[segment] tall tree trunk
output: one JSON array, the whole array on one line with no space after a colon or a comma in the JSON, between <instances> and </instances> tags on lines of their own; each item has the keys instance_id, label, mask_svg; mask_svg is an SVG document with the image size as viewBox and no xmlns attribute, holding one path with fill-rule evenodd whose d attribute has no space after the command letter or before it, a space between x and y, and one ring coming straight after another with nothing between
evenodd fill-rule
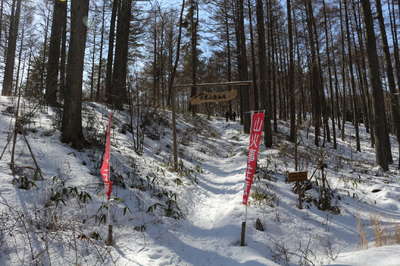
<instances>
[{"instance_id":1,"label":"tall tree trunk","mask_svg":"<svg viewBox=\"0 0 400 266\"><path fill-rule=\"evenodd\" d=\"M153 42L153 86L152 105L154 106L158 106L157 91L159 88L159 84L158 79L159 81L158 67L158 63L157 65L158 60L157 53L158 53L157 46L157 13L158 12L154 11L154 15Z\"/></svg>"},{"instance_id":2,"label":"tall tree trunk","mask_svg":"<svg viewBox=\"0 0 400 266\"><path fill-rule=\"evenodd\" d=\"M185 0L182 0L182 5L179 20L179 30L177 42L177 47L175 61L172 67L171 75L170 75L168 83L169 90L171 93L171 98L172 116L172 120L173 142L173 152L174 170L177 170L178 166L178 155L176 124L176 108L175 99L176 101L175 93L175 89L173 86L177 68L179 62L182 32L183 14L184 9L185 5ZM171 57L172 59L172 54Z\"/></svg>"},{"instance_id":3,"label":"tall tree trunk","mask_svg":"<svg viewBox=\"0 0 400 266\"><path fill-rule=\"evenodd\" d=\"M292 16L291 7L291 0L287 0L286 2L287 6L288 27L289 49L289 74L288 81L291 87L290 98L290 135L289 140L292 142L296 142L296 117L295 98L296 86L294 74L294 57L293 38L292 21L291 14Z\"/></svg>"},{"instance_id":4,"label":"tall tree trunk","mask_svg":"<svg viewBox=\"0 0 400 266\"><path fill-rule=\"evenodd\" d=\"M362 23L360 15L360 9L359 2L355 3L353 3L353 11L355 15L357 33L361 57L360 55L361 66L362 72L360 69L361 73L363 82L365 86L364 97L367 104L368 127L371 139L371 144L373 148L374 145L374 136L372 122L372 105L371 100L367 75L367 68L365 58L366 58L365 53L365 49L363 40L365 39L364 36L362 28Z\"/></svg>"},{"instance_id":5,"label":"tall tree trunk","mask_svg":"<svg viewBox=\"0 0 400 266\"><path fill-rule=\"evenodd\" d=\"M355 127L356 139L356 147L357 151L361 151L359 132L359 128L358 119L359 119L358 108L357 99L355 79L354 78L353 61L351 43L350 33L349 20L348 11L347 0L344 0L345 16L345 20L348 49L349 68L350 74L350 79L352 91L353 115L353 122Z\"/></svg>"},{"instance_id":6,"label":"tall tree trunk","mask_svg":"<svg viewBox=\"0 0 400 266\"><path fill-rule=\"evenodd\" d=\"M13 2L12 11L15 7L15 12L13 12L10 21L9 33L7 50L6 55L6 60L4 74L2 93L3 96L11 96L12 92L14 72L15 61L16 47L18 32L20 18L21 6L22 0L14 0Z\"/></svg>"},{"instance_id":7,"label":"tall tree trunk","mask_svg":"<svg viewBox=\"0 0 400 266\"><path fill-rule=\"evenodd\" d=\"M328 27L328 23L326 11L326 7L325 0L323 0L323 6L325 33L326 54L327 56L329 85L330 94L331 110L332 131L333 135L334 149L337 149L336 135L335 114L334 96L333 89L332 73L331 68L331 59L329 43Z\"/></svg>"},{"instance_id":8,"label":"tall tree trunk","mask_svg":"<svg viewBox=\"0 0 400 266\"><path fill-rule=\"evenodd\" d=\"M122 109L123 104L127 98L126 80L127 76L127 71L128 49L131 15L132 4L132 0L121 0L121 6L119 10L118 17L117 33L116 38L115 58L113 76L113 86L115 90L112 95L113 103L118 109Z\"/></svg>"},{"instance_id":9,"label":"tall tree trunk","mask_svg":"<svg viewBox=\"0 0 400 266\"><path fill-rule=\"evenodd\" d=\"M0 45L3 45L3 23L4 7L4 0L1 0L0 3Z\"/></svg>"},{"instance_id":10,"label":"tall tree trunk","mask_svg":"<svg viewBox=\"0 0 400 266\"><path fill-rule=\"evenodd\" d=\"M100 48L100 52L98 64L98 73L97 82L96 97L96 101L98 101L100 100L101 92L101 80L102 76L103 58L103 52L104 42L105 22L105 11L107 0L104 0L103 2L102 13L102 20L101 33Z\"/></svg>"},{"instance_id":11,"label":"tall tree trunk","mask_svg":"<svg viewBox=\"0 0 400 266\"><path fill-rule=\"evenodd\" d=\"M64 16L63 15L64 11L67 7L67 1L55 1L54 5L52 23L50 40L49 53L47 68L46 88L45 97L46 101L49 105L54 106L57 104L57 90L59 69L60 53L62 34L63 24L65 23L63 20Z\"/></svg>"},{"instance_id":12,"label":"tall tree trunk","mask_svg":"<svg viewBox=\"0 0 400 266\"><path fill-rule=\"evenodd\" d=\"M228 81L232 81L232 65L231 50L230 31L229 27L230 27L229 23L227 1L229 0L224 0L224 9L226 13L226 14L224 18L224 23L226 38L227 61L227 77ZM232 113L232 101L229 101L229 112ZM228 86L228 89L230 90L233 88L230 86Z\"/></svg>"},{"instance_id":13,"label":"tall tree trunk","mask_svg":"<svg viewBox=\"0 0 400 266\"><path fill-rule=\"evenodd\" d=\"M345 139L345 124L347 120L347 115L346 94L346 78L345 63L346 59L345 48L345 42L343 22L342 1L343 0L340 0L339 3L340 19L341 39L341 48L342 62L341 69L342 87L343 91L342 104L342 125L341 136L343 142Z\"/></svg>"},{"instance_id":14,"label":"tall tree trunk","mask_svg":"<svg viewBox=\"0 0 400 266\"><path fill-rule=\"evenodd\" d=\"M250 87L250 106L254 106L254 110L258 110L258 102L259 96L258 98L257 80L257 76L255 60L254 35L253 37L253 26L252 11L251 4L250 0L247 1L248 10L249 22L250 42L251 53L252 63L252 74L253 86Z\"/></svg>"},{"instance_id":15,"label":"tall tree trunk","mask_svg":"<svg viewBox=\"0 0 400 266\"><path fill-rule=\"evenodd\" d=\"M273 117L273 126L274 132L278 132L277 111L277 81L278 71L276 65L277 60L277 56L276 45L274 35L274 19L272 10L271 1L267 0L266 5L269 19L268 28L268 35L269 45L268 49L269 57L268 55L269 60L268 65L268 73L269 87L272 88L268 90L267 97L268 97L267 114ZM281 104L280 105L280 110L284 110ZM282 116L279 117L282 118Z\"/></svg>"},{"instance_id":16,"label":"tall tree trunk","mask_svg":"<svg viewBox=\"0 0 400 266\"><path fill-rule=\"evenodd\" d=\"M113 99L112 94L113 96L113 86L112 82L113 76L113 71L114 49L115 28L117 13L119 8L119 4L121 0L113 0L112 12L110 24L109 34L108 51L106 75L106 100L108 103L112 103Z\"/></svg>"},{"instance_id":17,"label":"tall tree trunk","mask_svg":"<svg viewBox=\"0 0 400 266\"><path fill-rule=\"evenodd\" d=\"M244 13L243 0L235 0L237 4L237 25L236 29L237 29L238 42L237 47L238 45L238 71L240 80L244 81L248 80L248 64L246 52L246 41L244 27ZM250 115L249 111L254 110L254 106L250 106L250 99L249 90L248 86L240 86L241 108L241 113L243 118L244 130L245 133L250 133Z\"/></svg>"},{"instance_id":18,"label":"tall tree trunk","mask_svg":"<svg viewBox=\"0 0 400 266\"><path fill-rule=\"evenodd\" d=\"M304 91L303 77L302 79L303 74L299 69L297 77L298 77L297 83L300 91L299 111L298 116L298 124L301 125L306 115L305 108L306 102L305 104L306 99ZM296 52L297 62L300 67L301 63L301 60L299 39L298 32L296 25L297 25L296 15L294 11L294 9L292 9L294 30L296 42ZM297 71L295 71L296 75Z\"/></svg>"},{"instance_id":19,"label":"tall tree trunk","mask_svg":"<svg viewBox=\"0 0 400 266\"><path fill-rule=\"evenodd\" d=\"M84 60L86 37L87 29L84 20L88 15L89 4L89 0L72 0L71 7L71 32L68 59L65 96L63 117L62 124L62 141L66 143L71 143L74 148L81 148L84 143L84 140L82 130L82 118L81 114L82 106L82 83Z\"/></svg>"},{"instance_id":20,"label":"tall tree trunk","mask_svg":"<svg viewBox=\"0 0 400 266\"><path fill-rule=\"evenodd\" d=\"M336 112L336 116L338 125L338 129L341 130L341 122L339 112L340 114L340 108L339 93L340 95L339 88L339 83L337 67L335 56L333 56L332 59L334 73L335 83L335 90L336 106L335 110ZM330 37L331 44L331 47L334 47L333 42L332 27L329 27L331 39Z\"/></svg>"},{"instance_id":21,"label":"tall tree trunk","mask_svg":"<svg viewBox=\"0 0 400 266\"><path fill-rule=\"evenodd\" d=\"M258 61L260 77L260 87L261 105L264 110L266 110L264 132L264 140L265 146L269 148L272 147L273 142L272 135L271 117L270 114L271 107L267 100L268 96L268 91L269 89L266 85L266 79L265 75L267 74L266 63L266 54L265 33L264 16L264 12L262 0L256 0L256 9L258 44Z\"/></svg>"},{"instance_id":22,"label":"tall tree trunk","mask_svg":"<svg viewBox=\"0 0 400 266\"><path fill-rule=\"evenodd\" d=\"M197 39L198 25L199 15L198 4L197 0L190 0L189 15L190 13L191 37L191 54L192 80L192 84L196 85L197 81L198 58L197 51ZM191 87L191 97L194 97L197 93L197 88L198 87L195 86ZM189 108L194 116L197 111L197 109L195 105L190 105ZM195 13L197 14L195 19Z\"/></svg>"},{"instance_id":23,"label":"tall tree trunk","mask_svg":"<svg viewBox=\"0 0 400 266\"><path fill-rule=\"evenodd\" d=\"M382 6L380 0L376 0L376 6L378 17L379 24L381 35L382 44L384 52L386 64L386 73L387 75L389 88L391 93L390 97L391 103L391 111L393 123L393 127L394 127L398 142L400 143L400 112L399 108L398 95L397 96L398 91L396 87L394 75L391 58L387 36L385 27L385 23L382 12ZM393 162L392 155L388 159L389 162ZM390 139L388 138L387 146L390 147Z\"/></svg>"},{"instance_id":24,"label":"tall tree trunk","mask_svg":"<svg viewBox=\"0 0 400 266\"><path fill-rule=\"evenodd\" d=\"M22 24L22 29L20 41L18 56L18 62L16 78L15 87L15 96L20 91L19 88L20 70L22 58L23 48L24 44L25 32L25 24Z\"/></svg>"},{"instance_id":25,"label":"tall tree trunk","mask_svg":"<svg viewBox=\"0 0 400 266\"><path fill-rule=\"evenodd\" d=\"M30 80L31 67L32 59L32 49L31 47L29 54L28 64L27 71L27 78L26 83L25 96L32 96L33 94L32 88Z\"/></svg>"},{"instance_id":26,"label":"tall tree trunk","mask_svg":"<svg viewBox=\"0 0 400 266\"><path fill-rule=\"evenodd\" d=\"M47 54L48 44L48 32L50 21L50 13L49 13L46 18L44 37L43 49L42 60L40 76L40 82L39 95L42 95L43 90L45 86L45 70L47 70L46 65Z\"/></svg>"},{"instance_id":27,"label":"tall tree trunk","mask_svg":"<svg viewBox=\"0 0 400 266\"><path fill-rule=\"evenodd\" d=\"M369 0L363 0L361 3L363 10L364 20L367 36L367 51L369 71L369 76L373 94L374 118L374 123L376 162L381 166L384 171L388 171L388 154L391 148L387 146L389 136L385 125L386 117L385 108L382 108L382 103L384 103L384 99L379 69L379 64L376 43L376 39L374 30L373 19Z\"/></svg>"},{"instance_id":28,"label":"tall tree trunk","mask_svg":"<svg viewBox=\"0 0 400 266\"><path fill-rule=\"evenodd\" d=\"M312 9L310 12L313 31L315 37L314 37L316 53L317 58L319 75L318 86L319 99L321 103L322 107L322 112L323 126L324 134L323 147L325 144L325 140L327 140L327 142L331 142L330 132L328 120L329 120L328 107L326 101L323 76L321 60L320 51L319 36L317 32L317 27L313 13ZM311 8L312 7L312 3L310 3Z\"/></svg>"},{"instance_id":29,"label":"tall tree trunk","mask_svg":"<svg viewBox=\"0 0 400 266\"><path fill-rule=\"evenodd\" d=\"M93 32L92 54L92 58L91 62L92 68L90 78L90 100L93 101L94 97L94 85L95 67L95 63L96 45L96 37L97 33L95 28L94 27Z\"/></svg>"},{"instance_id":30,"label":"tall tree trunk","mask_svg":"<svg viewBox=\"0 0 400 266\"><path fill-rule=\"evenodd\" d=\"M62 19L63 23L62 28L61 47L60 64L60 98L62 99L64 98L66 82L66 73L65 75L66 69L67 49L67 8L66 6L63 10Z\"/></svg>"},{"instance_id":31,"label":"tall tree trunk","mask_svg":"<svg viewBox=\"0 0 400 266\"><path fill-rule=\"evenodd\" d=\"M315 137L314 142L317 147L321 143L319 142L321 123L321 105L320 98L321 100L320 93L320 75L317 56L316 52L314 36L313 27L313 10L311 0L307 0L306 4L307 18L308 31L311 55L311 76L312 74L311 83L311 92L313 115L313 122L315 130Z\"/></svg>"}]
</instances>

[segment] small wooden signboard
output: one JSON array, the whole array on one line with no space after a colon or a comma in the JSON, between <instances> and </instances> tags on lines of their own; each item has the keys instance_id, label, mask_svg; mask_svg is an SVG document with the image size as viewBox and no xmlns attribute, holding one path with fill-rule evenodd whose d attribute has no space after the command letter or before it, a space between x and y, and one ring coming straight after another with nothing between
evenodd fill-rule
<instances>
[{"instance_id":1,"label":"small wooden signboard","mask_svg":"<svg viewBox=\"0 0 400 266\"><path fill-rule=\"evenodd\" d=\"M296 182L293 189L298 195L298 207L299 209L303 209L303 205L304 189L301 184L301 182L303 182L307 180L308 171L304 171L302 172L289 172L288 175L288 182Z\"/></svg>"},{"instance_id":2,"label":"small wooden signboard","mask_svg":"<svg viewBox=\"0 0 400 266\"><path fill-rule=\"evenodd\" d=\"M289 172L288 175L288 182L299 182L306 181L307 179L308 172L306 171L304 172Z\"/></svg>"},{"instance_id":3,"label":"small wooden signboard","mask_svg":"<svg viewBox=\"0 0 400 266\"><path fill-rule=\"evenodd\" d=\"M202 92L199 94L192 97L191 96L190 103L193 105L201 104L202 103L221 102L226 101L230 101L236 98L238 94L237 89L232 90L220 92Z\"/></svg>"}]
</instances>

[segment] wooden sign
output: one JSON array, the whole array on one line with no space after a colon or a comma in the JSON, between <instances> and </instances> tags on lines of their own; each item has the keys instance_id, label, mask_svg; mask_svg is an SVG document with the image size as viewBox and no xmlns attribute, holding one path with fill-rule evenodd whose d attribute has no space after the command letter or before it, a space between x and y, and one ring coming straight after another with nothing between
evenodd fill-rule
<instances>
[{"instance_id":1,"label":"wooden sign","mask_svg":"<svg viewBox=\"0 0 400 266\"><path fill-rule=\"evenodd\" d=\"M217 102L230 101L236 98L238 93L236 89L227 91L219 92L203 92L195 96L190 99L190 104L195 105L203 103Z\"/></svg>"},{"instance_id":2,"label":"wooden sign","mask_svg":"<svg viewBox=\"0 0 400 266\"><path fill-rule=\"evenodd\" d=\"M306 181L307 179L308 172L306 171L304 172L289 172L288 175L288 182L297 182Z\"/></svg>"}]
</instances>

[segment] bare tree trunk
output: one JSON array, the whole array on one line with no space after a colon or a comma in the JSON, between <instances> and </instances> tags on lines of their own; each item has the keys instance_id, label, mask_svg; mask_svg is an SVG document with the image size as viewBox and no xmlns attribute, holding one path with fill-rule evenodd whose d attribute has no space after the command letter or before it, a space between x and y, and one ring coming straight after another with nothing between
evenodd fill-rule
<instances>
[{"instance_id":1,"label":"bare tree trunk","mask_svg":"<svg viewBox=\"0 0 400 266\"><path fill-rule=\"evenodd\" d=\"M326 51L328 67L329 88L331 97L330 101L331 103L331 114L332 128L334 149L337 149L336 135L335 114L334 96L333 89L332 73L331 68L331 60L329 43L328 28L328 23L326 11L326 7L325 0L323 0L323 9L324 17L325 31Z\"/></svg>"},{"instance_id":2,"label":"bare tree trunk","mask_svg":"<svg viewBox=\"0 0 400 266\"><path fill-rule=\"evenodd\" d=\"M317 147L321 143L319 142L321 123L321 114L320 89L319 91L320 83L320 74L318 64L318 60L316 52L314 36L313 27L313 13L312 15L313 10L311 0L307 0L306 4L307 18L308 32L310 45L311 55L311 72L312 76L311 81L311 92L313 115L313 122L315 130L315 137L314 142Z\"/></svg>"},{"instance_id":3,"label":"bare tree trunk","mask_svg":"<svg viewBox=\"0 0 400 266\"><path fill-rule=\"evenodd\" d=\"M100 48L100 52L98 64L98 75L97 82L96 97L96 101L98 101L100 100L101 92L101 80L102 76L103 58L103 50L104 42L105 22L105 9L107 1L108 0L104 0L103 2L102 13L102 20L101 33Z\"/></svg>"},{"instance_id":4,"label":"bare tree trunk","mask_svg":"<svg viewBox=\"0 0 400 266\"><path fill-rule=\"evenodd\" d=\"M19 90L20 69L21 65L23 49L25 34L25 26L26 25L22 24L22 29L20 41L20 45L18 55L18 64L16 77L15 88L15 94L16 96Z\"/></svg>"},{"instance_id":5,"label":"bare tree trunk","mask_svg":"<svg viewBox=\"0 0 400 266\"><path fill-rule=\"evenodd\" d=\"M55 1L54 5L51 31L49 51L49 55L47 67L46 90L45 97L46 101L49 105L54 106L57 104L57 91L58 81L59 67L61 43L63 26L65 23L62 19L66 19L63 15L64 11L67 7L67 1Z\"/></svg>"},{"instance_id":6,"label":"bare tree trunk","mask_svg":"<svg viewBox=\"0 0 400 266\"><path fill-rule=\"evenodd\" d=\"M94 97L94 85L95 67L95 63L96 45L96 37L97 31L96 33L96 28L94 28L93 31L92 56L92 68L90 78L90 100L93 101Z\"/></svg>"},{"instance_id":7,"label":"bare tree trunk","mask_svg":"<svg viewBox=\"0 0 400 266\"><path fill-rule=\"evenodd\" d=\"M112 13L109 32L108 54L107 60L106 81L106 99L107 103L112 103L113 99L112 94L114 93L113 90L113 86L112 82L113 76L113 71L114 49L115 28L117 13L118 12L120 0L113 0Z\"/></svg>"},{"instance_id":8,"label":"bare tree trunk","mask_svg":"<svg viewBox=\"0 0 400 266\"><path fill-rule=\"evenodd\" d=\"M347 118L346 94L346 82L345 63L346 59L345 50L345 41L343 25L342 3L342 0L340 0L339 3L340 7L339 8L340 14L340 18L341 38L341 44L342 64L341 68L342 84L343 93L342 102L342 125L341 136L343 142L345 139L345 125Z\"/></svg>"},{"instance_id":9,"label":"bare tree trunk","mask_svg":"<svg viewBox=\"0 0 400 266\"><path fill-rule=\"evenodd\" d=\"M114 91L112 95L113 103L118 109L122 109L123 105L127 98L126 80L127 76L128 45L129 39L129 30L131 18L132 0L121 0L121 6L119 10L118 17L117 33L116 37L115 58L113 76L113 83Z\"/></svg>"},{"instance_id":10,"label":"bare tree trunk","mask_svg":"<svg viewBox=\"0 0 400 266\"><path fill-rule=\"evenodd\" d=\"M384 171L388 170L388 154L390 151L390 147L387 147L388 140L386 140L389 136L385 125L386 117L385 109L381 107L384 102L384 99L379 69L379 64L376 44L376 40L373 23L371 8L369 0L363 0L361 3L363 10L364 20L367 36L367 50L370 82L372 87L374 112L375 143L376 159L377 163L381 166Z\"/></svg>"},{"instance_id":11,"label":"bare tree trunk","mask_svg":"<svg viewBox=\"0 0 400 266\"><path fill-rule=\"evenodd\" d=\"M258 110L258 102L259 96L258 98L257 80L257 76L255 62L255 52L254 43L252 13L251 3L250 0L247 1L248 10L249 22L250 39L250 43L252 62L252 72L253 86L250 87L250 106L254 106L254 110Z\"/></svg>"},{"instance_id":12,"label":"bare tree trunk","mask_svg":"<svg viewBox=\"0 0 400 266\"><path fill-rule=\"evenodd\" d=\"M198 1L196 0L190 0L189 12L191 29L191 54L192 80L192 84L196 84L197 82L198 57L197 52L197 38L198 26L199 18ZM197 107L194 105L189 104L189 108L194 116L197 111ZM198 87L195 86L191 87L191 97L194 97L197 93L197 88ZM197 14L195 19L195 13Z\"/></svg>"},{"instance_id":13,"label":"bare tree trunk","mask_svg":"<svg viewBox=\"0 0 400 266\"><path fill-rule=\"evenodd\" d=\"M261 105L264 110L266 110L264 132L264 143L266 147L272 147L273 142L272 135L271 116L269 115L271 108L267 100L268 90L266 83L266 79L265 75L267 74L266 63L266 52L265 35L264 14L264 10L262 0L256 0L256 9L258 44L258 59L260 78L260 87Z\"/></svg>"},{"instance_id":14,"label":"bare tree trunk","mask_svg":"<svg viewBox=\"0 0 400 266\"><path fill-rule=\"evenodd\" d=\"M354 77L353 62L351 43L350 35L349 20L347 4L347 0L344 0L345 16L347 41L348 47L349 70L350 72L350 79L352 91L353 115L353 122L355 127L356 137L356 147L357 151L361 151L359 132L359 128L358 121L359 117L358 110L357 97L356 90L355 86L356 86Z\"/></svg>"},{"instance_id":15,"label":"bare tree trunk","mask_svg":"<svg viewBox=\"0 0 400 266\"><path fill-rule=\"evenodd\" d=\"M45 86L45 70L47 69L46 66L47 53L48 45L48 30L50 22L50 14L48 14L46 18L45 29L45 33L43 46L42 63L40 77L40 82L39 95L42 95L43 90Z\"/></svg>"},{"instance_id":16,"label":"bare tree trunk","mask_svg":"<svg viewBox=\"0 0 400 266\"><path fill-rule=\"evenodd\" d=\"M238 71L240 80L248 80L248 64L246 52L246 47L244 25L244 21L243 0L235 0L237 5L237 26L238 46ZM250 99L249 90L248 86L240 86L241 108L242 118L243 116L244 132L246 133L250 133L250 114L249 112L252 108L254 111L254 106L250 106Z\"/></svg>"},{"instance_id":17,"label":"bare tree trunk","mask_svg":"<svg viewBox=\"0 0 400 266\"><path fill-rule=\"evenodd\" d=\"M63 22L62 28L61 49L60 70L60 99L64 99L65 90L66 82L66 73L65 75L66 69L67 50L66 45L67 47L67 8L66 6L63 10L62 18Z\"/></svg>"},{"instance_id":18,"label":"bare tree trunk","mask_svg":"<svg viewBox=\"0 0 400 266\"><path fill-rule=\"evenodd\" d=\"M87 29L83 19L88 16L89 0L72 0L71 9L71 32L69 49L67 70L65 98L62 125L62 141L66 143L71 143L73 147L80 148L85 144L82 131L82 117L81 113L82 107L82 84L85 46Z\"/></svg>"},{"instance_id":19,"label":"bare tree trunk","mask_svg":"<svg viewBox=\"0 0 400 266\"><path fill-rule=\"evenodd\" d=\"M171 98L172 116L172 120L173 142L173 156L174 170L178 170L178 158L177 143L176 120L176 108L175 99L176 101L175 93L175 89L173 86L177 68L179 62L180 54L181 41L182 31L183 13L185 5L185 0L182 0L182 4L179 21L179 30L177 44L177 48L175 60L169 81L169 91L171 91Z\"/></svg>"},{"instance_id":20,"label":"bare tree trunk","mask_svg":"<svg viewBox=\"0 0 400 266\"><path fill-rule=\"evenodd\" d=\"M228 81L232 81L232 64L231 51L230 34L228 17L227 2L229 0L224 0L224 7L226 14L224 18L225 30L226 37L227 61L227 77ZM230 101L229 104L229 112L232 113L232 101ZM228 86L228 89L230 90L233 88L230 86Z\"/></svg>"},{"instance_id":21,"label":"bare tree trunk","mask_svg":"<svg viewBox=\"0 0 400 266\"><path fill-rule=\"evenodd\" d=\"M20 18L21 6L22 0L13 0L12 11L15 7L15 12L13 12L10 21L9 33L7 51L6 56L6 60L4 74L2 93L3 96L11 96L12 92L14 72L15 61L16 47L18 32Z\"/></svg>"},{"instance_id":22,"label":"bare tree trunk","mask_svg":"<svg viewBox=\"0 0 400 266\"><path fill-rule=\"evenodd\" d=\"M3 22L4 4L4 0L1 0L0 3L0 46L3 45Z\"/></svg>"},{"instance_id":23,"label":"bare tree trunk","mask_svg":"<svg viewBox=\"0 0 400 266\"><path fill-rule=\"evenodd\" d=\"M362 23L360 15L360 9L359 2L355 3L353 3L353 10L355 17L356 22L356 26L358 37L359 44L361 56L360 55L361 67L362 71L360 70L363 82L365 86L364 95L364 101L366 101L367 107L368 127L371 139L371 144L373 148L374 144L374 137L372 121L373 120L372 115L372 105L371 100L367 75L367 68L365 58L365 49L363 41L365 39L364 36L362 28ZM357 13L357 9L358 11L358 16Z\"/></svg>"},{"instance_id":24,"label":"bare tree trunk","mask_svg":"<svg viewBox=\"0 0 400 266\"><path fill-rule=\"evenodd\" d=\"M273 27L274 29L274 22L272 8L270 0L266 0L266 5L269 19L268 28L268 32L269 46L268 50L269 54L268 73L269 84L271 89L268 90L267 97L268 97L267 114L272 115L273 119L273 126L274 132L278 132L277 111L277 81L278 71L276 66L277 56L274 34ZM282 106L280 103L280 110L284 108Z\"/></svg>"},{"instance_id":25,"label":"bare tree trunk","mask_svg":"<svg viewBox=\"0 0 400 266\"><path fill-rule=\"evenodd\" d=\"M158 83L158 78L159 80L158 74L158 70L157 59L158 61L157 52L158 54L157 47L157 13L155 9L154 12L154 20L153 39L153 87L152 104L153 106L157 106L158 105L157 92L158 88L159 90Z\"/></svg>"},{"instance_id":26,"label":"bare tree trunk","mask_svg":"<svg viewBox=\"0 0 400 266\"><path fill-rule=\"evenodd\" d=\"M391 58L387 36L385 27L385 23L382 12L382 6L380 0L376 0L376 6L378 17L379 24L381 35L382 44L384 52L386 64L386 72L388 80L388 83L391 94L390 98L391 102L391 111L393 123L393 127L394 127L398 142L400 143L400 112L398 98L396 86L395 81ZM388 160L390 162L394 162L390 152ZM387 146L390 147L390 138L387 138Z\"/></svg>"},{"instance_id":27,"label":"bare tree trunk","mask_svg":"<svg viewBox=\"0 0 400 266\"><path fill-rule=\"evenodd\" d=\"M296 113L295 98L296 86L294 74L294 57L293 38L292 25L292 21L291 14L292 16L291 6L291 2L292 1L288 0L286 1L287 7L288 27L289 49L289 74L288 81L291 87L292 92L291 90L289 97L290 97L290 133L289 140L292 142L296 142Z\"/></svg>"}]
</instances>

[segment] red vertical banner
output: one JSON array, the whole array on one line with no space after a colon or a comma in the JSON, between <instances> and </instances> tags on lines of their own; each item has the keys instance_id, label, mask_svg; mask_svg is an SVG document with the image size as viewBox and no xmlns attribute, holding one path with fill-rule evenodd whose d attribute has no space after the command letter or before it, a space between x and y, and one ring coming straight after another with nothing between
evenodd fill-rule
<instances>
[{"instance_id":1,"label":"red vertical banner","mask_svg":"<svg viewBox=\"0 0 400 266\"><path fill-rule=\"evenodd\" d=\"M105 152L104 152L102 165L100 169L100 173L102 177L104 183L106 196L107 196L107 200L109 200L112 192L112 183L110 177L110 137L112 121L112 113L109 114L109 119L106 131L106 137Z\"/></svg>"},{"instance_id":2,"label":"red vertical banner","mask_svg":"<svg viewBox=\"0 0 400 266\"><path fill-rule=\"evenodd\" d=\"M243 205L247 205L251 187L256 169L260 142L261 142L264 123L264 112L259 112L261 113L256 113L252 114L251 123L250 142L249 140L248 154L246 174L244 194L243 195Z\"/></svg>"}]
</instances>

